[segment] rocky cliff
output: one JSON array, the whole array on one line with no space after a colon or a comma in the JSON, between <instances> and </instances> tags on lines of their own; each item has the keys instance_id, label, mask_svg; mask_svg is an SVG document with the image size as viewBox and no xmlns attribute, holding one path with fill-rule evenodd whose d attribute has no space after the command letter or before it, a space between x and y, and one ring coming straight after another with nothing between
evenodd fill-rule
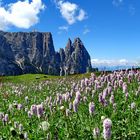
<instances>
[{"instance_id":1,"label":"rocky cliff","mask_svg":"<svg viewBox=\"0 0 140 140\"><path fill-rule=\"evenodd\" d=\"M16 75L28 73L43 73L53 75L61 75L68 74L85 73L87 69L87 68L91 68L90 56L89 55L82 42L79 38L74 39L74 43L69 39L65 49L60 48L59 52L56 52L54 48L53 41L51 33L31 32L25 33L27 32L18 32L14 33L8 32L4 32L0 31L0 75L4 74L5 75Z\"/></svg>"}]
</instances>

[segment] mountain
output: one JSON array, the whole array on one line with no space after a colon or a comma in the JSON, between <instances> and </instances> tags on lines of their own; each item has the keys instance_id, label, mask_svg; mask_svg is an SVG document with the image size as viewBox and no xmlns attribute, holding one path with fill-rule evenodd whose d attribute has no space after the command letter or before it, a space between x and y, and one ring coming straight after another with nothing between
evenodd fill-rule
<instances>
[{"instance_id":1,"label":"mountain","mask_svg":"<svg viewBox=\"0 0 140 140\"><path fill-rule=\"evenodd\" d=\"M16 75L30 73L42 73L52 75L59 75L70 74L85 73L87 69L87 68L91 69L91 63L90 56L79 37L74 40L74 44L69 38L65 49L61 48L57 53L54 48L53 39L51 33L47 32L6 32L0 31L0 75L4 74L5 75Z\"/></svg>"},{"instance_id":2,"label":"mountain","mask_svg":"<svg viewBox=\"0 0 140 140\"><path fill-rule=\"evenodd\" d=\"M111 66L105 66L107 65L102 66L104 65L100 66L99 65L97 66L94 65L94 67L98 68L99 71L110 71L123 70L135 68L139 68L139 66L129 65L121 65Z\"/></svg>"}]
</instances>

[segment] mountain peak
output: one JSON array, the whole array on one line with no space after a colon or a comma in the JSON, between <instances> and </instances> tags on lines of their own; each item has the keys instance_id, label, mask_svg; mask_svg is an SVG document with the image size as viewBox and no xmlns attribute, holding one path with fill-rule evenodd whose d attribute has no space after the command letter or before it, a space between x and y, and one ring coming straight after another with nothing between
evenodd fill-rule
<instances>
[{"instance_id":1,"label":"mountain peak","mask_svg":"<svg viewBox=\"0 0 140 140\"><path fill-rule=\"evenodd\" d=\"M79 37L78 37L74 39L74 46L76 47L80 45L81 46L83 46L83 43Z\"/></svg>"},{"instance_id":2,"label":"mountain peak","mask_svg":"<svg viewBox=\"0 0 140 140\"><path fill-rule=\"evenodd\" d=\"M69 68L68 69L68 74L82 73L86 73L86 68L91 66L88 62L90 61L90 57L86 50L83 50L81 47L77 50L82 49L82 51L77 51L75 47L73 46L80 46L82 42L79 37L74 41L75 45L73 45L71 39L69 39L64 52L64 49L60 49L60 51L56 53L54 47L52 34L49 32L13 32L15 33L9 32L2 32L0 35L0 55L0 61L0 74L11 75L15 75L27 73L42 73L52 75L59 75L61 69L61 72L64 71L65 67Z\"/></svg>"},{"instance_id":3,"label":"mountain peak","mask_svg":"<svg viewBox=\"0 0 140 140\"><path fill-rule=\"evenodd\" d=\"M67 43L66 48L68 48L72 47L72 42L70 38L69 38Z\"/></svg>"}]
</instances>

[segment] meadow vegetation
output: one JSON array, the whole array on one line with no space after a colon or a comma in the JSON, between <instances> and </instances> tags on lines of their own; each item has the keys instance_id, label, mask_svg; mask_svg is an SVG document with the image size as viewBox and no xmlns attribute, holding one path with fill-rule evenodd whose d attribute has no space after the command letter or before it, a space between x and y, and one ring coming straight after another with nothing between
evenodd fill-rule
<instances>
[{"instance_id":1,"label":"meadow vegetation","mask_svg":"<svg viewBox=\"0 0 140 140\"><path fill-rule=\"evenodd\" d=\"M64 77L53 76L38 74L37 75L31 74L16 76L5 76L0 78L0 139L11 140L21 139L38 140L77 140L110 139L117 140L139 140L140 138L140 70L131 70L129 71L120 71L105 73L92 73L76 75Z\"/></svg>"}]
</instances>

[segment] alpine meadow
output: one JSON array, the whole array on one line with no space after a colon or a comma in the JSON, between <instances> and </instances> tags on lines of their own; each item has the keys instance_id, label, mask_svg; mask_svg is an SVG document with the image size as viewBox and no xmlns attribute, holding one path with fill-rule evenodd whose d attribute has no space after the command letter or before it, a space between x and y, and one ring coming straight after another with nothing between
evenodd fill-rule
<instances>
[{"instance_id":1,"label":"alpine meadow","mask_svg":"<svg viewBox=\"0 0 140 140\"><path fill-rule=\"evenodd\" d=\"M140 1L138 0L81 0L0 0L0 140L140 140L140 25Z\"/></svg>"}]
</instances>

